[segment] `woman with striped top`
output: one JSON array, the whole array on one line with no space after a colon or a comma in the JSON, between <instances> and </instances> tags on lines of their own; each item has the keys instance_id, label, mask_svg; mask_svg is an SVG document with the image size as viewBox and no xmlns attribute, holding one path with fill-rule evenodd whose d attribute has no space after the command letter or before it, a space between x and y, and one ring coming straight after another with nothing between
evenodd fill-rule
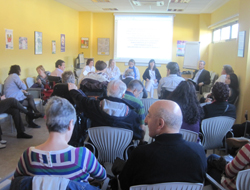
<instances>
[{"instance_id":1,"label":"woman with striped top","mask_svg":"<svg viewBox=\"0 0 250 190\"><path fill-rule=\"evenodd\" d=\"M63 177L74 181L81 182L88 182L89 177L99 180L104 180L106 177L106 171L100 164L92 153L88 149L84 147L80 147L76 148L68 145L68 141L70 140L76 120L76 112L73 106L65 99L57 97L52 97L47 104L45 112L46 116L46 124L49 132L49 136L47 141L42 144L35 147L30 147L22 154L15 172L14 177L23 176L48 175L58 177Z\"/></svg>"}]
</instances>

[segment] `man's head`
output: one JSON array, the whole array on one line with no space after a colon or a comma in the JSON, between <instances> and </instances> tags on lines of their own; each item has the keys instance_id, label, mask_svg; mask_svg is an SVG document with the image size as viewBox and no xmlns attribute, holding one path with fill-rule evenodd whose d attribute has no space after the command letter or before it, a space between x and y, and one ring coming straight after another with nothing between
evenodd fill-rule
<instances>
[{"instance_id":1,"label":"man's head","mask_svg":"<svg viewBox=\"0 0 250 190\"><path fill-rule=\"evenodd\" d=\"M182 124L182 113L180 108L177 103L174 102L169 100L160 100L151 105L148 111L148 115L146 116L145 121L148 125L149 131L149 135L150 137L154 137L161 134L166 133L170 134L171 133L179 133L180 128Z\"/></svg>"},{"instance_id":2,"label":"man's head","mask_svg":"<svg viewBox=\"0 0 250 190\"><path fill-rule=\"evenodd\" d=\"M98 60L100 61L97 61L95 65L96 71L105 71L106 67L107 69L107 65L104 61Z\"/></svg>"},{"instance_id":3,"label":"man's head","mask_svg":"<svg viewBox=\"0 0 250 190\"><path fill-rule=\"evenodd\" d=\"M166 67L167 67L167 75L172 74L177 74L179 70L179 68L178 63L174 62L169 62Z\"/></svg>"},{"instance_id":4,"label":"man's head","mask_svg":"<svg viewBox=\"0 0 250 190\"><path fill-rule=\"evenodd\" d=\"M205 61L201 60L199 62L199 70L201 70L205 68Z\"/></svg>"},{"instance_id":5,"label":"man's head","mask_svg":"<svg viewBox=\"0 0 250 190\"><path fill-rule=\"evenodd\" d=\"M124 95L127 88L125 83L124 83L120 80L116 79L118 80L113 80L110 82L109 83L107 87L107 95L113 97L118 98L122 98Z\"/></svg>"},{"instance_id":6,"label":"man's head","mask_svg":"<svg viewBox=\"0 0 250 190\"><path fill-rule=\"evenodd\" d=\"M139 96L143 90L143 85L141 81L137 80L134 80L130 81L128 85L127 90L128 91L132 93L133 93L136 98L139 97Z\"/></svg>"},{"instance_id":7,"label":"man's head","mask_svg":"<svg viewBox=\"0 0 250 190\"><path fill-rule=\"evenodd\" d=\"M128 76L133 77L134 77L134 71L131 69L127 69L125 72L125 77L130 77Z\"/></svg>"},{"instance_id":8,"label":"man's head","mask_svg":"<svg viewBox=\"0 0 250 190\"><path fill-rule=\"evenodd\" d=\"M70 132L68 135L67 140L70 140L76 119L76 113L75 109L68 100L55 96L51 98L50 98L47 104L46 105L45 113L46 117L46 125L50 133L51 132L66 133L66 131L70 130Z\"/></svg>"},{"instance_id":9,"label":"man's head","mask_svg":"<svg viewBox=\"0 0 250 190\"><path fill-rule=\"evenodd\" d=\"M59 59L59 60L56 61L55 66L57 68L61 69L63 72L65 68L65 62L64 61Z\"/></svg>"},{"instance_id":10,"label":"man's head","mask_svg":"<svg viewBox=\"0 0 250 190\"><path fill-rule=\"evenodd\" d=\"M231 66L231 65L224 65L221 73L223 75L227 75L235 72L233 70Z\"/></svg>"},{"instance_id":11,"label":"man's head","mask_svg":"<svg viewBox=\"0 0 250 190\"><path fill-rule=\"evenodd\" d=\"M71 71L65 71L62 75L62 83L66 83L65 84L69 83L73 83L74 85L75 81L75 77L73 72Z\"/></svg>"},{"instance_id":12,"label":"man's head","mask_svg":"<svg viewBox=\"0 0 250 190\"><path fill-rule=\"evenodd\" d=\"M221 82L216 82L212 89L212 94L213 94L216 101L218 102L222 102L228 100L229 96L229 89L228 85Z\"/></svg>"}]
</instances>

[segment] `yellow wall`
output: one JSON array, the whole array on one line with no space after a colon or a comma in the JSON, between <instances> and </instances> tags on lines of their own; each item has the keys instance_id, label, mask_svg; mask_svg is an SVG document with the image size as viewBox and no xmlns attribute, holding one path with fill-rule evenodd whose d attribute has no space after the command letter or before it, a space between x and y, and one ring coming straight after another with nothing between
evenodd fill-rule
<instances>
[{"instance_id":1,"label":"yellow wall","mask_svg":"<svg viewBox=\"0 0 250 190\"><path fill-rule=\"evenodd\" d=\"M20 65L22 70L21 77L22 79L30 76L32 77L37 75L35 68L39 65L44 65L45 69L51 71L56 67L54 66L57 59L61 59L65 60L67 69L72 69L73 59L77 56L79 43L78 39L79 27L79 13L76 11L52 0L10 0L6 1L2 0L0 2L0 46L0 83L3 83L11 65L16 64ZM43 33L43 55L34 55L34 31L38 31ZM14 45L14 50L5 50L5 29L13 29ZM28 50L19 50L19 37L28 37ZM65 38L66 48L65 52L60 53L60 34L65 34ZM56 40L56 54L52 54L51 41Z\"/></svg>"},{"instance_id":2,"label":"yellow wall","mask_svg":"<svg viewBox=\"0 0 250 190\"><path fill-rule=\"evenodd\" d=\"M113 13L100 13L80 12L79 17L79 31L80 37L88 37L92 46L90 45L88 49L83 49L79 47L79 53L83 52L85 57L94 57L95 61L100 60L108 61L109 59L113 58L114 38L114 17ZM179 63L181 70L183 65L183 57L176 57L177 40L195 41L199 41L199 22L200 18L199 15L191 15L179 14L174 17L173 46L173 50L172 57L173 61L175 61ZM110 38L110 55L97 55L97 38ZM123 63L116 63L122 73L128 67ZM159 68L162 76L166 76L166 66L164 65ZM145 66L138 66L139 70L142 77L142 75L146 68Z\"/></svg>"}]
</instances>

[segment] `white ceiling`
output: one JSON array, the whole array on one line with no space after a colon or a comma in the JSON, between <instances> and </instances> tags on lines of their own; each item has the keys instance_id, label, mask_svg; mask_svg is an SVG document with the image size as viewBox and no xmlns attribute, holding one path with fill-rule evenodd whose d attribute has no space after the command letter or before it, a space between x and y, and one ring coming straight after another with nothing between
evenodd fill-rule
<instances>
[{"instance_id":1,"label":"white ceiling","mask_svg":"<svg viewBox=\"0 0 250 190\"><path fill-rule=\"evenodd\" d=\"M192 0L188 3L169 3L169 0L161 0L162 1L164 1L164 6L157 6L152 4L154 4L155 3L151 3L152 5L150 5L136 6L130 1L132 0L108 0L111 2L94 2L91 0L54 0L65 5L78 11L103 12L109 12L132 13L175 13L188 14L192 14L211 13L229 1L230 0ZM169 9L183 9L183 11L179 12L167 11ZM119 11L103 10L103 8L104 8L117 8L118 10ZM142 1L152 1L150 2L160 1L160 0L139 0ZM107 1L105 0L93 0L96 1Z\"/></svg>"}]
</instances>

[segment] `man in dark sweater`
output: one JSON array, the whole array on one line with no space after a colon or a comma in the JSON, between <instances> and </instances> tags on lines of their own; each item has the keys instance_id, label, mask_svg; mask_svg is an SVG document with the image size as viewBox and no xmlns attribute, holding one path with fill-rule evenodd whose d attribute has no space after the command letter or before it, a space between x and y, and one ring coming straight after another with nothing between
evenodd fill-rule
<instances>
[{"instance_id":1,"label":"man in dark sweater","mask_svg":"<svg viewBox=\"0 0 250 190\"><path fill-rule=\"evenodd\" d=\"M204 148L196 143L186 141L182 139L182 135L179 132L182 122L182 114L180 108L175 102L166 100L156 101L149 109L149 112L144 122L148 123L149 133L149 137L155 137L155 141L150 144L138 147L132 152L119 177L122 190L128 190L130 186L145 184L152 184L168 182L180 182L203 183L206 172L206 158Z\"/></svg>"},{"instance_id":2,"label":"man in dark sweater","mask_svg":"<svg viewBox=\"0 0 250 190\"><path fill-rule=\"evenodd\" d=\"M140 127L140 118L138 114L133 110L134 108L129 102L122 99L124 96L126 89L126 85L120 80L112 80L108 85L107 89L107 93L108 97L104 97L97 100L92 99L85 97L78 91L76 86L72 83L68 83L70 94L74 101L77 106L77 108L85 114L85 116L91 120L91 126L93 127L104 126L108 126L128 129L133 131L133 139L139 140L143 140L144 131Z\"/></svg>"}]
</instances>

